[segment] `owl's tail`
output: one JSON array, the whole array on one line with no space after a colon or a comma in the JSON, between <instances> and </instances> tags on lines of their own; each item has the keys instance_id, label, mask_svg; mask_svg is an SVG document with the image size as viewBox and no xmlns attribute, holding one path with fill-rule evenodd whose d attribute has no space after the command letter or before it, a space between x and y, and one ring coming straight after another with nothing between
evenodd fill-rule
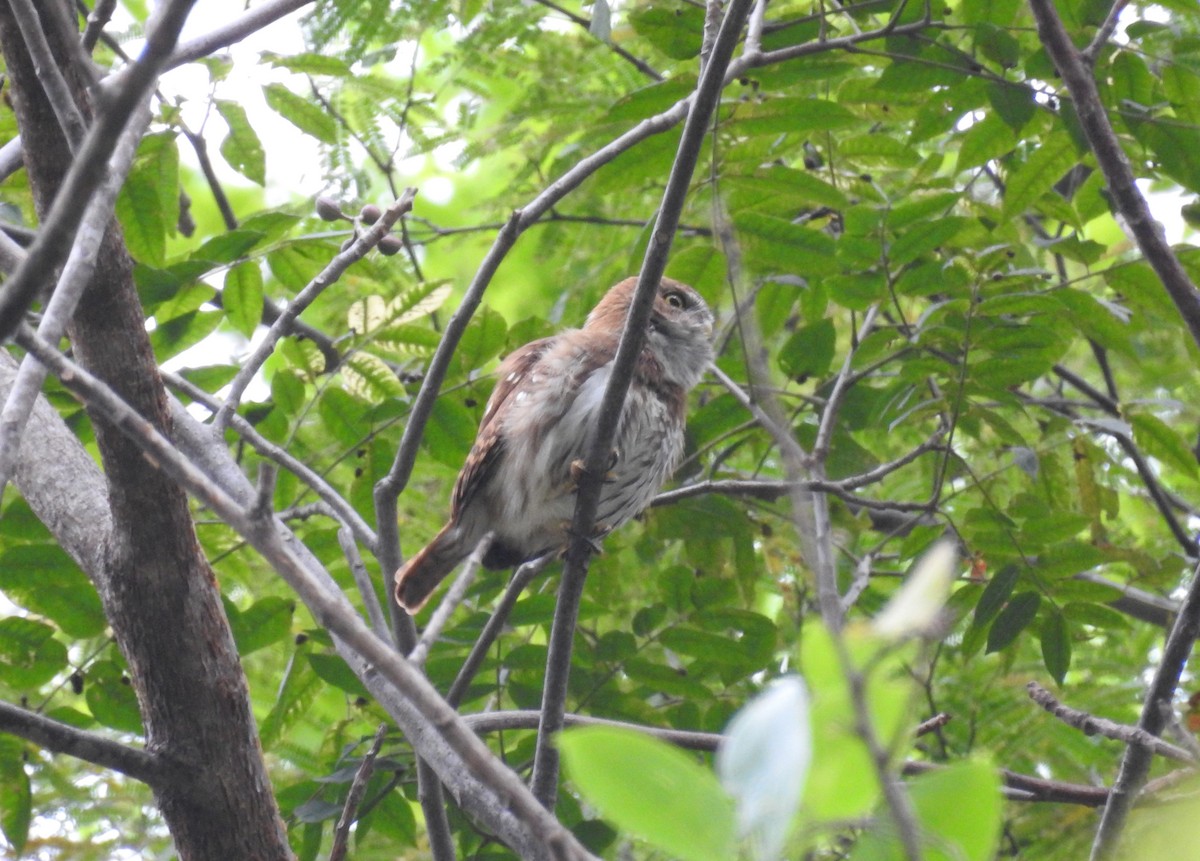
<instances>
[{"instance_id":1,"label":"owl's tail","mask_svg":"<svg viewBox=\"0 0 1200 861\"><path fill-rule=\"evenodd\" d=\"M447 524L430 543L399 568L395 575L395 596L397 603L411 615L416 613L422 608L438 585L473 548L462 540L461 531L452 524Z\"/></svg>"}]
</instances>

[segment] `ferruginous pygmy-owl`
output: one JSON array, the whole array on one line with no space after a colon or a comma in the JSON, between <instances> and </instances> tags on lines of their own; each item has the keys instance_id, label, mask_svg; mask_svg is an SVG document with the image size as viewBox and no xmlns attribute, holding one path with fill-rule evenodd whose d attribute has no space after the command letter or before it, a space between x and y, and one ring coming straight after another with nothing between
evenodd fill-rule
<instances>
[{"instance_id":1,"label":"ferruginous pygmy-owl","mask_svg":"<svg viewBox=\"0 0 1200 861\"><path fill-rule=\"evenodd\" d=\"M439 582L492 530L495 537L482 563L492 569L509 567L566 546L576 500L576 480L588 449L637 280L629 278L612 287L590 314L583 327L529 343L510 354L498 368L498 382L486 406L477 437L454 487L450 519L434 539L396 572L396 600L412 614L424 604ZM712 357L711 339L714 317L702 298L689 286L664 277L659 285L644 342L619 422L609 471L602 488L595 526L601 536L637 515L649 504L682 453L687 394L696 385Z\"/></svg>"}]
</instances>

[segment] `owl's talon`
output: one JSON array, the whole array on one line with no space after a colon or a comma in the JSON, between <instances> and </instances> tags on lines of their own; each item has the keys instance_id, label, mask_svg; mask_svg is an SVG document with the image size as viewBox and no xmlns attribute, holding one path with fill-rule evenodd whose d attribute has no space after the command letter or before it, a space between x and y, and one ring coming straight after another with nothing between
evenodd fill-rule
<instances>
[{"instance_id":1,"label":"owl's talon","mask_svg":"<svg viewBox=\"0 0 1200 861\"><path fill-rule=\"evenodd\" d=\"M577 458L571 462L569 470L571 480L573 485L577 488L580 480L586 472L585 461L583 458ZM619 450L614 447L611 451L606 471L602 479L603 483L613 483L616 479L614 469L619 460Z\"/></svg>"},{"instance_id":2,"label":"owl's talon","mask_svg":"<svg viewBox=\"0 0 1200 861\"><path fill-rule=\"evenodd\" d=\"M592 535L588 536L580 536L572 527L571 521L562 521L562 532L570 539L578 537L583 537L594 554L598 556L603 554L603 548L600 542L612 531L612 526L602 523L595 524ZM566 548L564 548L562 556L566 555Z\"/></svg>"}]
</instances>

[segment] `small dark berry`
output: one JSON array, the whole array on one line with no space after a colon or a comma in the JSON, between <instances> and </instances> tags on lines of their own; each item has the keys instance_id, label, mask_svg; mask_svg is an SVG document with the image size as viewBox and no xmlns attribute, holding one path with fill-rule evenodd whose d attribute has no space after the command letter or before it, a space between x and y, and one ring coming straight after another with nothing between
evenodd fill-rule
<instances>
[{"instance_id":1,"label":"small dark berry","mask_svg":"<svg viewBox=\"0 0 1200 861\"><path fill-rule=\"evenodd\" d=\"M330 222L345 218L345 216L337 202L330 198L325 196L319 196L316 201L316 212L321 219Z\"/></svg>"},{"instance_id":2,"label":"small dark berry","mask_svg":"<svg viewBox=\"0 0 1200 861\"><path fill-rule=\"evenodd\" d=\"M371 204L365 204L360 211L359 216L364 224L371 225L378 221L382 214L381 210L377 205Z\"/></svg>"},{"instance_id":3,"label":"small dark berry","mask_svg":"<svg viewBox=\"0 0 1200 861\"><path fill-rule=\"evenodd\" d=\"M399 252L403 247L403 243L400 238L391 234L387 234L381 239L378 246L380 252L386 256L392 256Z\"/></svg>"}]
</instances>

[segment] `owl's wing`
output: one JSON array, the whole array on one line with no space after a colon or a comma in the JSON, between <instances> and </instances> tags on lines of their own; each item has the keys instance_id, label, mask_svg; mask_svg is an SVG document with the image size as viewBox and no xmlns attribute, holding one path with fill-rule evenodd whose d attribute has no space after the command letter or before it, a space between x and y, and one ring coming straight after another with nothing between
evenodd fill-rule
<instances>
[{"instance_id":1,"label":"owl's wing","mask_svg":"<svg viewBox=\"0 0 1200 861\"><path fill-rule=\"evenodd\" d=\"M495 463L502 455L504 444L501 428L502 423L495 420L506 408L513 395L524 383L530 372L556 339L549 337L526 344L507 356L497 370L498 381L487 403L477 436L463 468L457 477L452 496L452 507L455 512L461 511L494 470Z\"/></svg>"}]
</instances>

